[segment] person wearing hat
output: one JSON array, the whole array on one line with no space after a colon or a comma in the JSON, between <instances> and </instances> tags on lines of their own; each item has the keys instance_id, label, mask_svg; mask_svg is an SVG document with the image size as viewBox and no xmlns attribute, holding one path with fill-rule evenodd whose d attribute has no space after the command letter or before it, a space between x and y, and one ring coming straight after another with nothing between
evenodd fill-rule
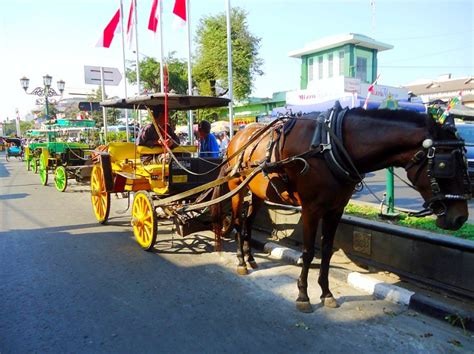
<instances>
[{"instance_id":1,"label":"person wearing hat","mask_svg":"<svg viewBox=\"0 0 474 354\"><path fill-rule=\"evenodd\" d=\"M199 123L198 127L199 141L199 157L210 158L215 158L219 157L220 150L219 149L219 145L215 136L211 132L211 125L208 121L204 120Z\"/></svg>"},{"instance_id":2,"label":"person wearing hat","mask_svg":"<svg viewBox=\"0 0 474 354\"><path fill-rule=\"evenodd\" d=\"M155 128L155 124L149 123L141 128L137 136L136 145L141 146L146 146L151 148L162 145L162 142L159 141L159 136ZM161 107L153 107L152 113L153 117L150 118L155 120L156 124L160 129L162 136L166 135L165 134L164 125L165 127L165 121L163 108ZM174 126L168 122L167 127L167 137L165 137L165 144L171 149L179 145L180 141L174 130Z\"/></svg>"},{"instance_id":3,"label":"person wearing hat","mask_svg":"<svg viewBox=\"0 0 474 354\"><path fill-rule=\"evenodd\" d=\"M165 133L164 127L165 125L164 112L162 107L154 107L152 111L153 116L150 118L155 120L156 124L159 128L161 133L165 140L164 144L166 144L171 150L179 145L179 139L174 131L174 127L169 123L167 125L167 137L164 137ZM149 123L142 127L139 132L135 143L138 146L145 146L151 148L158 146L162 146L164 142L161 142L154 123ZM151 163L154 159L157 163L166 158L167 154L142 154L140 157L142 162L146 164Z\"/></svg>"}]
</instances>

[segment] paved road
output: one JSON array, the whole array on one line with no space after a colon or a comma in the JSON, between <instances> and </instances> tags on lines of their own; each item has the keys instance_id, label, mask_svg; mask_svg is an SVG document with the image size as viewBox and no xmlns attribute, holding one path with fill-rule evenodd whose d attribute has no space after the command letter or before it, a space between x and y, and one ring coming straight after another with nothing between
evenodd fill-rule
<instances>
[{"instance_id":1,"label":"paved road","mask_svg":"<svg viewBox=\"0 0 474 354\"><path fill-rule=\"evenodd\" d=\"M418 193L395 177L395 206L401 208L413 210L421 210L424 201ZM365 181L381 201L386 190L386 170L381 170L376 172L367 174ZM379 204L376 198L365 188L362 191L353 195L353 199L372 203ZM474 223L474 200L469 201L469 222ZM395 169L395 173L401 177L407 180L405 171L402 169Z\"/></svg>"},{"instance_id":2,"label":"paved road","mask_svg":"<svg viewBox=\"0 0 474 354\"><path fill-rule=\"evenodd\" d=\"M346 352L395 353L474 352L474 339L446 323L409 311L403 307L373 298L332 279L332 289L342 305L339 309L318 308L313 314L300 314L293 307L297 293L295 283L300 269L273 261L263 254L257 255L261 268L244 278L235 274L234 246L230 240L225 243L225 251L220 255L213 253L209 233L202 233L183 239L176 238L161 224L159 240L154 253L142 252L132 238L128 217L115 213L124 204L114 199L110 225L100 226L93 219L87 187L74 185L64 193L59 193L52 186L41 187L37 176L25 171L22 164L16 161L7 162L0 156L0 350L1 354L33 352L47 353L70 352L80 353L101 352L128 353L135 352L212 353L287 353ZM320 293L316 283L317 269L312 269L310 292L314 304Z\"/></svg>"}]
</instances>

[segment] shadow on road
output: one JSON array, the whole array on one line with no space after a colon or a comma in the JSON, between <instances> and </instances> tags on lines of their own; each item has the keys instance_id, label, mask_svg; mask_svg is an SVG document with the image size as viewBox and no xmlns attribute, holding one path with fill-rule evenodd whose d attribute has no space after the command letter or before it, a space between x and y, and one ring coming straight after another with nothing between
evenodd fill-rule
<instances>
[{"instance_id":1,"label":"shadow on road","mask_svg":"<svg viewBox=\"0 0 474 354\"><path fill-rule=\"evenodd\" d=\"M17 193L15 194L6 194L0 195L0 200L18 199L25 198L31 194L23 193Z\"/></svg>"}]
</instances>

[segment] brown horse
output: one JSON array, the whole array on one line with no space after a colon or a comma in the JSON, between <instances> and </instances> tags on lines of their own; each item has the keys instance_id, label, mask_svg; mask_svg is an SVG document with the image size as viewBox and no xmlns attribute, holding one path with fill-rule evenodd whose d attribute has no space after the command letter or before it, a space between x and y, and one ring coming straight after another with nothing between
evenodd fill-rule
<instances>
[{"instance_id":1,"label":"brown horse","mask_svg":"<svg viewBox=\"0 0 474 354\"><path fill-rule=\"evenodd\" d=\"M338 112L340 108L323 116L311 115L286 119L286 125L276 123L271 129L262 125L251 125L236 134L228 147L227 156L232 157L228 167L224 166L220 174L236 176L227 183L231 191L247 181L239 171L259 166L263 169L237 194L232 197L232 213L238 247L237 252L239 274L248 274L244 256L252 269L257 267L250 248L252 222L263 200L301 206L304 235L302 260L303 264L298 283L299 294L296 303L300 311L311 312L312 308L307 292L307 280L309 268L314 256L314 248L318 224L322 219L321 254L321 264L318 282L322 290L321 301L326 307L338 307L337 302L329 289L328 274L335 232L344 210L362 174L392 166L405 168L410 181L425 200L425 210L437 215L437 225L444 229L456 230L460 228L468 218L467 201L470 197L469 180L467 176L464 143L457 135L453 124L440 125L427 115L408 111L377 110L369 111L358 108ZM217 231L222 220L219 205L212 207ZM249 209L245 198L251 191L251 205ZM214 199L220 194L218 187L214 192Z\"/></svg>"}]
</instances>

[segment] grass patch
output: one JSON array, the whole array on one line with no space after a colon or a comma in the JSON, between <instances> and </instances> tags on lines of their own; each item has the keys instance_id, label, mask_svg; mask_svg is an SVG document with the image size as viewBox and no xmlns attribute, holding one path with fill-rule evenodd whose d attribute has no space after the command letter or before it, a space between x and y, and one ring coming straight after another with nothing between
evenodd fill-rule
<instances>
[{"instance_id":1,"label":"grass patch","mask_svg":"<svg viewBox=\"0 0 474 354\"><path fill-rule=\"evenodd\" d=\"M375 220L388 223L432 232L449 235L469 240L474 241L474 224L465 223L461 229L454 231L445 230L438 228L435 224L435 219L432 217L427 217L421 218L411 217L405 214L400 214L399 219L395 221L387 221L379 216L380 209L373 207L351 203L349 203L344 210L346 214L357 216L371 220Z\"/></svg>"}]
</instances>

